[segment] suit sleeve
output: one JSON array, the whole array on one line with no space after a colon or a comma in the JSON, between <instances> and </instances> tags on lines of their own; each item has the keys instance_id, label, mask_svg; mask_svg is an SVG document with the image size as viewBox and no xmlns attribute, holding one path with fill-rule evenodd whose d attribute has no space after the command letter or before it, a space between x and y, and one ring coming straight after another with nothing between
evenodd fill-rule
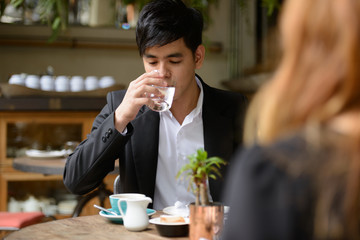
<instances>
[{"instance_id":1,"label":"suit sleeve","mask_svg":"<svg viewBox=\"0 0 360 240\"><path fill-rule=\"evenodd\" d=\"M105 176L114 169L115 160L118 159L120 153L132 133L132 128L131 124L127 125L128 130L126 135L123 135L115 129L114 120L114 111L119 104L113 102L113 97L110 92L107 96L107 104L101 111L99 115L95 118L91 132L84 141L80 143L73 153L68 157L63 174L63 181L68 190L75 194L85 194L99 186Z\"/></svg>"}]
</instances>

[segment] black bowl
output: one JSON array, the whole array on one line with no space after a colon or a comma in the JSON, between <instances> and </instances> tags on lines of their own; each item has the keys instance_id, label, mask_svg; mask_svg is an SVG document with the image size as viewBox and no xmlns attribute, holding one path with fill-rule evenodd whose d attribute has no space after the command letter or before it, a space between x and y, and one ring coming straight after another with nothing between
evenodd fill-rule
<instances>
[{"instance_id":1,"label":"black bowl","mask_svg":"<svg viewBox=\"0 0 360 240\"><path fill-rule=\"evenodd\" d=\"M150 219L150 223L155 224L157 230L161 236L168 237L179 237L188 236L189 232L189 223L188 219L184 219L187 221L184 223L164 223L160 222L160 218L153 218L155 219Z\"/></svg>"}]
</instances>

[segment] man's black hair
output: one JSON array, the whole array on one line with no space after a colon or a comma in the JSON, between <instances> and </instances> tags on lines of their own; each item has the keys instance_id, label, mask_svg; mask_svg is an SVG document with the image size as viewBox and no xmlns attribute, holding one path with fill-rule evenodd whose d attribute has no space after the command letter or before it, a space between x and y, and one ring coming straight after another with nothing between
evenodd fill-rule
<instances>
[{"instance_id":1,"label":"man's black hair","mask_svg":"<svg viewBox=\"0 0 360 240\"><path fill-rule=\"evenodd\" d=\"M194 53L199 45L202 44L203 16L197 9L187 7L181 0L153 0L153 1L144 6L140 14L136 29L136 40L141 57L147 48L157 46L163 46L179 39L183 38L187 47Z\"/></svg>"}]
</instances>

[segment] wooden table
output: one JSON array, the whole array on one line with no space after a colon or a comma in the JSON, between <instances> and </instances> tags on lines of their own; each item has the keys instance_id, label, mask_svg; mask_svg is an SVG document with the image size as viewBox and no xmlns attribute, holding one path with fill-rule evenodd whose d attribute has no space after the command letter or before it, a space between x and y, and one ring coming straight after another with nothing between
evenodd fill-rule
<instances>
[{"instance_id":1,"label":"wooden table","mask_svg":"<svg viewBox=\"0 0 360 240\"><path fill-rule=\"evenodd\" d=\"M160 236L153 224L149 224L149 226L146 230L139 232L133 232L126 230L122 224L117 224L113 223L99 215L91 215L93 216L88 216L58 220L48 222L29 226L12 233L3 239L6 240L61 240L65 239L88 240L92 239L101 240L110 240L114 239L119 240L119 239L126 240L159 240L163 239L184 240L190 239L188 237L170 238ZM153 217L158 217L161 212L157 212Z\"/></svg>"},{"instance_id":2,"label":"wooden table","mask_svg":"<svg viewBox=\"0 0 360 240\"><path fill-rule=\"evenodd\" d=\"M15 158L13 161L13 168L22 171L27 172L40 173L46 175L62 175L63 173L66 161L66 158L50 159L39 159L27 157L21 158ZM106 198L113 193L111 190L107 189L105 184L103 181L98 188L94 191L86 195L80 197L72 215L74 217L78 217L86 203L92 199L98 197L100 201L100 205L104 208L104 203ZM115 167L114 171L109 174L119 174L118 163Z\"/></svg>"}]
</instances>

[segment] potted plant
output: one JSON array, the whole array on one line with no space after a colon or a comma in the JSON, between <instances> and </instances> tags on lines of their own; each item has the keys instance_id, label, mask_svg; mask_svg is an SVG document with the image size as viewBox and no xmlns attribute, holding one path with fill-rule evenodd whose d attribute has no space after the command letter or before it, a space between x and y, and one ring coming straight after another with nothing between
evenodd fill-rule
<instances>
[{"instance_id":1,"label":"potted plant","mask_svg":"<svg viewBox=\"0 0 360 240\"><path fill-rule=\"evenodd\" d=\"M46 23L51 26L52 34L49 39L49 42L52 42L56 40L59 34L67 28L68 20L69 3L68 0L39 0L37 3L39 8L39 12L41 21ZM10 0L10 4L17 8L22 6L23 8L26 1L24 0Z\"/></svg>"},{"instance_id":2,"label":"potted plant","mask_svg":"<svg viewBox=\"0 0 360 240\"><path fill-rule=\"evenodd\" d=\"M226 162L222 159L218 157L212 157L208 158L207 152L203 149L198 149L197 152L187 157L189 162L182 167L177 174L177 178L184 176L189 180L189 190L191 189L194 193L196 197L195 203L190 204L190 234L189 232L190 239L198 239L202 238L211 240L214 235L218 234L222 227L224 209L222 203L210 203L208 196L208 178L216 179L221 176L220 169L221 165L226 165Z\"/></svg>"}]
</instances>

